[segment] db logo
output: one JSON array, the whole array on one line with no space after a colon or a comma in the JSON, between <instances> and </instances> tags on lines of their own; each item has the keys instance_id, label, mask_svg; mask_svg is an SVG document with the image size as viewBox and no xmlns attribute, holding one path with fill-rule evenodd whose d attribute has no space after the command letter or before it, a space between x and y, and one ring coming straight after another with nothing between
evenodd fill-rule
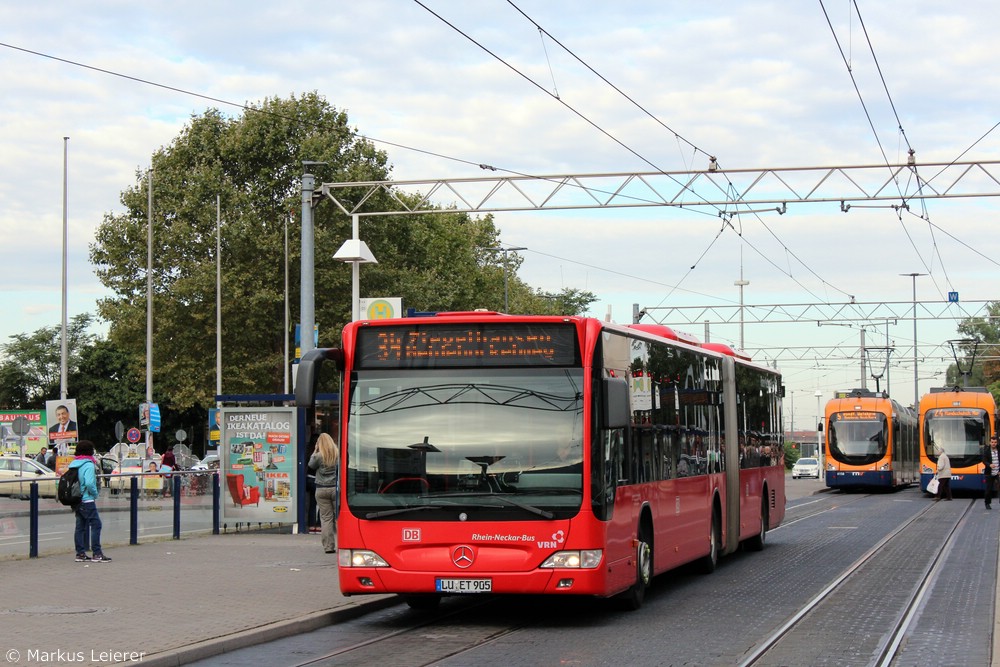
<instances>
[{"instance_id":1,"label":"db logo","mask_svg":"<svg viewBox=\"0 0 1000 667\"><path fill-rule=\"evenodd\" d=\"M402 528L402 541L407 542L419 542L421 539L421 533L419 528Z\"/></svg>"}]
</instances>

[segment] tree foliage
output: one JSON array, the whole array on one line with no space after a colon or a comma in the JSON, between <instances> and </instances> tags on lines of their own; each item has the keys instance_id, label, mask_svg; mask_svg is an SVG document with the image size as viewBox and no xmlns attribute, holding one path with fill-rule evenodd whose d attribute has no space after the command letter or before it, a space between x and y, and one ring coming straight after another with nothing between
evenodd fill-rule
<instances>
[{"instance_id":1,"label":"tree foliage","mask_svg":"<svg viewBox=\"0 0 1000 667\"><path fill-rule=\"evenodd\" d=\"M45 400L59 398L61 391L61 349L62 329L60 325L37 329L34 333L12 335L9 342L0 346L3 357L0 367L0 406L4 409L38 409ZM71 389L73 376L78 374L81 358L81 351L96 338L88 330L93 320L89 314L80 314L67 321L67 392Z\"/></svg>"},{"instance_id":2,"label":"tree foliage","mask_svg":"<svg viewBox=\"0 0 1000 667\"><path fill-rule=\"evenodd\" d=\"M958 331L968 342L957 345L956 354L960 355L957 364L950 365L947 372L948 386L963 385L964 379L961 372L968 372L968 386L986 386L1000 405L1000 333L1000 302L993 302L987 305L988 317L968 318L959 324Z\"/></svg>"},{"instance_id":3,"label":"tree foliage","mask_svg":"<svg viewBox=\"0 0 1000 667\"><path fill-rule=\"evenodd\" d=\"M153 399L178 411L206 408L214 403L216 356L216 261L221 258L222 391L226 394L278 393L283 389L285 344L290 332L285 330L285 271L288 266L291 323L299 320L300 219L302 161L323 162L310 168L319 183L389 180L388 157L349 127L346 113L335 109L316 93L266 100L233 119L214 109L192 119L172 142L152 155L152 172L137 172L135 184L122 191L123 214L106 214L89 253L101 280L114 294L99 303L100 316L110 323L110 348L126 356L109 359L121 373L145 383L147 227L150 177L152 181ZM379 262L361 267L362 296L402 297L404 305L424 311L502 309L506 276L512 312L578 314L596 298L590 293L568 289L558 294L538 293L516 278L518 257L485 252L500 241L491 215L477 218L455 212L430 210L425 214L361 218L360 234ZM337 345L342 327L351 318L351 268L332 257L342 243L352 237L352 220L331 203L314 199L315 311L321 346ZM390 210L388 194L370 201L371 210ZM217 197L221 211L221 254L217 256ZM353 193L339 192L348 201Z\"/></svg>"}]
</instances>

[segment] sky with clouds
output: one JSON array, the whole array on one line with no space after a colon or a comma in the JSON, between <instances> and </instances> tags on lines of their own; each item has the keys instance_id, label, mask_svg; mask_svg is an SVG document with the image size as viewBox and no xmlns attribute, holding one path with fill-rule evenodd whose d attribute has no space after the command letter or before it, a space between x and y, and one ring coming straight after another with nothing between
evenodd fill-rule
<instances>
[{"instance_id":1,"label":"sky with clouds","mask_svg":"<svg viewBox=\"0 0 1000 667\"><path fill-rule=\"evenodd\" d=\"M119 196L149 164L151 152L170 143L189 119L213 107L238 116L239 104L315 90L348 114L352 125L388 152L396 180L489 176L474 165L487 164L509 173L542 175L704 170L713 155L723 169L902 164L911 148L918 163L996 160L1000 151L1000 71L996 70L1000 5L979 0L950 5L922 0L867 2L661 2L382 0L324 5L302 2L139 3L94 0L71 10L56 2L0 4L0 249L0 339L60 323L64 146L68 152L68 313L92 312L103 290L87 262L88 246L104 214L121 211ZM941 320L919 322L921 392L943 381L940 344L956 337L955 321L996 296L1000 236L994 232L999 203L992 196L914 201L902 214L885 202L875 206L799 203L786 211L735 216L727 226L713 207L497 213L503 243L526 248L520 277L541 290L587 289L599 297L590 314L628 323L635 303L657 321L669 306L738 305L741 271L747 308L784 304L911 301L915 271L918 301L946 302L948 292L960 292L961 304L941 309ZM813 393L859 386L859 363L786 354L778 361L791 391L813 406ZM745 324L746 349L816 346L858 348L858 328L818 327L815 319L796 324ZM912 350L912 322L872 323L868 339ZM908 403L913 396L913 365L908 352L892 360L889 387ZM719 323L710 329L711 339L738 344L739 326ZM999 183L983 177L972 192L1000 194ZM670 324L703 337L705 327Z\"/></svg>"}]
</instances>

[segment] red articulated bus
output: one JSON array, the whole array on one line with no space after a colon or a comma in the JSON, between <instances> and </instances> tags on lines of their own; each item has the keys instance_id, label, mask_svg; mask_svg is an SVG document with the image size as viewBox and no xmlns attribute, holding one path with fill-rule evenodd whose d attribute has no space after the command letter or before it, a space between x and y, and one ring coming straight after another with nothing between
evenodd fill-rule
<instances>
[{"instance_id":1,"label":"red articulated bus","mask_svg":"<svg viewBox=\"0 0 1000 667\"><path fill-rule=\"evenodd\" d=\"M338 523L339 582L345 595L400 593L413 608L432 608L443 595L470 593L575 595L619 598L626 608L639 608L654 575L695 561L705 573L714 570L719 557L744 545L753 551L763 548L767 531L783 521L785 504L780 375L723 346L706 347L661 325L622 326L582 317L504 315L477 311L423 317L352 322L344 328L342 348L310 350L301 360L296 392L298 406L313 407L319 367L329 360L342 372L340 416L341 476Z\"/></svg>"}]
</instances>

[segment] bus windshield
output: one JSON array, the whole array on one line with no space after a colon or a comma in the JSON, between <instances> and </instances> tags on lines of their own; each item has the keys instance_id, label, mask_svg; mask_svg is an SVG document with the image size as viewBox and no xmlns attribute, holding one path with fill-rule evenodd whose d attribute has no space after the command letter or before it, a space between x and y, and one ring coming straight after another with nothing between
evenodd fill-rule
<instances>
[{"instance_id":1,"label":"bus windshield","mask_svg":"<svg viewBox=\"0 0 1000 667\"><path fill-rule=\"evenodd\" d=\"M925 414L924 447L928 456L936 460L935 446L941 446L949 456L954 467L962 461L961 465L971 465L978 462L988 434L987 415L986 410L965 408L959 409L928 409Z\"/></svg>"},{"instance_id":2,"label":"bus windshield","mask_svg":"<svg viewBox=\"0 0 1000 667\"><path fill-rule=\"evenodd\" d=\"M830 415L829 439L831 452L835 459L841 462L853 465L863 465L873 463L885 456L887 449L887 420L883 414L875 412L839 412Z\"/></svg>"},{"instance_id":3,"label":"bus windshield","mask_svg":"<svg viewBox=\"0 0 1000 667\"><path fill-rule=\"evenodd\" d=\"M454 519L454 514L426 510L460 508L479 519L542 518L571 515L578 511L582 500L583 426L583 371L579 368L536 367L515 369L496 368L421 370L363 370L352 374L345 454L347 461L347 502L351 511L360 518L406 517L406 511L420 512L420 520Z\"/></svg>"}]
</instances>

